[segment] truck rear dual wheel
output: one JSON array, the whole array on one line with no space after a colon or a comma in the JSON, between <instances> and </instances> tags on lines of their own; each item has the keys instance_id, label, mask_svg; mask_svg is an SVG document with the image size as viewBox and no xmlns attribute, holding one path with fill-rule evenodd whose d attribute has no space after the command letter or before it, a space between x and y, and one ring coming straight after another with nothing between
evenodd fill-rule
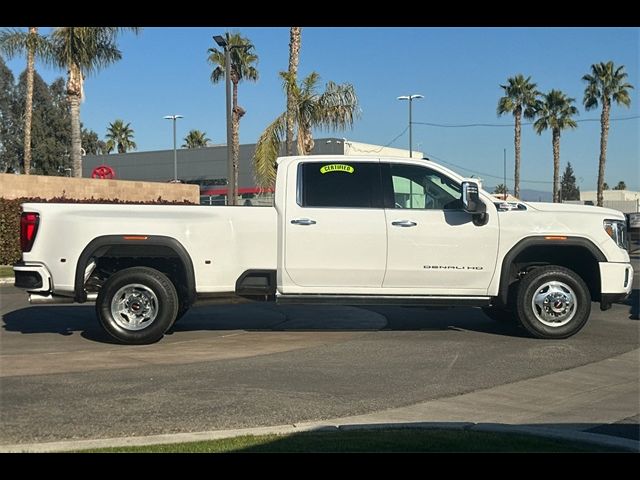
<instances>
[{"instance_id":1,"label":"truck rear dual wheel","mask_svg":"<svg viewBox=\"0 0 640 480\"><path fill-rule=\"evenodd\" d=\"M122 270L112 275L107 281L99 293L96 302L96 312L101 325L108 334L120 342L126 344L149 344L160 340L176 319L179 307L178 295L172 282L162 273L154 269L146 267L135 267Z\"/></svg>"},{"instance_id":2,"label":"truck rear dual wheel","mask_svg":"<svg viewBox=\"0 0 640 480\"><path fill-rule=\"evenodd\" d=\"M584 327L590 315L591 301L589 289L581 277L571 270L558 266L546 266L533 269L522 280L518 289L517 300L517 316L523 327L534 337L549 339L563 339L572 336Z\"/></svg>"}]
</instances>

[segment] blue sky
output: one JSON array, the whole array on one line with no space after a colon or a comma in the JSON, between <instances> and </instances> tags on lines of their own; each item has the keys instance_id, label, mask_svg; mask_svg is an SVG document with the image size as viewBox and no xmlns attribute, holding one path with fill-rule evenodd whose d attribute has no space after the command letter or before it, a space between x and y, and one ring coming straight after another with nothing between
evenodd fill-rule
<instances>
[{"instance_id":1,"label":"blue sky","mask_svg":"<svg viewBox=\"0 0 640 480\"><path fill-rule=\"evenodd\" d=\"M610 60L626 66L633 89L631 108L613 107L612 117L638 116L640 28L391 28L303 27L299 75L317 71L324 81L349 82L355 86L363 112L353 129L342 132L316 132L316 137L333 135L361 142L387 144L407 126L407 102L396 101L396 96L418 93L426 97L413 103L413 121L445 124L510 123L513 117L497 118L495 109L502 91L498 85L517 73L530 74L540 90L560 89L575 99L580 112L578 119L599 118L599 110L586 112L582 106L584 83L581 79L592 63ZM172 149L171 123L162 116L177 113L185 116L177 124L180 139L191 129L205 130L214 143L226 142L224 83L213 85L209 79L211 68L206 61L207 49L213 45L212 35L226 31L227 27L185 28L146 27L139 36L124 34L119 42L124 59L87 79L85 87L86 100L81 107L82 122L103 137L109 122L119 118L131 123L139 150ZM464 175L483 172L486 185L498 184L503 174L503 148L507 149L507 178L513 178L513 128L441 128L416 124L413 128L414 149L424 151L427 156L444 162ZM240 143L254 143L266 125L284 110L285 100L278 72L288 67L288 27L233 27L254 42L259 59L259 82L240 85L239 103L248 111L241 123ZM630 189L640 190L640 119L612 122L608 144L606 180L611 186L623 179ZM599 149L599 123L581 122L577 130L563 132L561 143L562 168L570 160L582 190L595 190ZM524 127L522 143L522 187L551 191L552 155L550 131L538 136L529 125ZM37 65L40 74L48 82L65 73ZM26 67L24 58L7 61L16 76ZM408 148L408 133L403 134L391 146Z\"/></svg>"}]
</instances>

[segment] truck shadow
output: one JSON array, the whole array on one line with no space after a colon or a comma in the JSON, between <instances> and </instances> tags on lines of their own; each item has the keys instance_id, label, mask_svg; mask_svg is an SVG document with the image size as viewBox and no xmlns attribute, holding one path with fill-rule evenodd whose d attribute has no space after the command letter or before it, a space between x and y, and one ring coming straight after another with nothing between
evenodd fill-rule
<instances>
[{"instance_id":1,"label":"truck shadow","mask_svg":"<svg viewBox=\"0 0 640 480\"><path fill-rule=\"evenodd\" d=\"M629 297L626 302L630 307L630 314L629 319L640 320L640 289L634 289Z\"/></svg>"},{"instance_id":2,"label":"truck shadow","mask_svg":"<svg viewBox=\"0 0 640 480\"><path fill-rule=\"evenodd\" d=\"M93 306L39 306L23 308L4 314L2 318L4 330L8 332L19 332L25 334L44 334L51 333L66 336L70 336L79 331L83 337L106 343L113 343L98 323L95 317Z\"/></svg>"},{"instance_id":3,"label":"truck shadow","mask_svg":"<svg viewBox=\"0 0 640 480\"><path fill-rule=\"evenodd\" d=\"M347 306L282 306L266 303L253 304L205 306L193 308L171 328L168 334L180 332L230 330L263 331L433 331L451 330L470 331L502 336L526 337L524 330L517 325L500 323L490 320L477 308L430 309L390 306L353 307ZM93 306L40 306L19 309L5 314L2 318L4 331L27 334L50 333L66 336L80 333L83 338L102 343L116 343L102 330L95 317Z\"/></svg>"}]
</instances>

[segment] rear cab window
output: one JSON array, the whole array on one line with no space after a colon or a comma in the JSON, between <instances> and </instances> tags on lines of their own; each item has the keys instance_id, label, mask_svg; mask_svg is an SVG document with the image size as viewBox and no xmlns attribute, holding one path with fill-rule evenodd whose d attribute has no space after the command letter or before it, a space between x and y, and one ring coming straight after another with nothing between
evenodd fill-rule
<instances>
[{"instance_id":1,"label":"rear cab window","mask_svg":"<svg viewBox=\"0 0 640 480\"><path fill-rule=\"evenodd\" d=\"M342 159L336 161L310 162L305 162L298 165L298 173L297 202L301 207L364 208L383 208L383 200L381 182L380 167L378 162L349 162Z\"/></svg>"}]
</instances>

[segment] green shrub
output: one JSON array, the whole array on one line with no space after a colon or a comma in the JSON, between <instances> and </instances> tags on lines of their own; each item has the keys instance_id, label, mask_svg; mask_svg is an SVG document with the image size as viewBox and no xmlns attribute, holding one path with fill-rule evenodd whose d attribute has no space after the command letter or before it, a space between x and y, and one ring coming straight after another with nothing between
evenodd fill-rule
<instances>
[{"instance_id":1,"label":"green shrub","mask_svg":"<svg viewBox=\"0 0 640 480\"><path fill-rule=\"evenodd\" d=\"M161 205L194 205L187 201L180 202L163 200L160 196L156 201L127 201L103 199L74 199L63 197L58 197L50 199L45 199L37 197L30 198L25 197L11 200L0 198L0 265L11 265L19 261L21 257L20 242L19 238L20 232L20 227L21 203L77 203L110 204L143 204L150 205L154 204Z\"/></svg>"}]
</instances>

